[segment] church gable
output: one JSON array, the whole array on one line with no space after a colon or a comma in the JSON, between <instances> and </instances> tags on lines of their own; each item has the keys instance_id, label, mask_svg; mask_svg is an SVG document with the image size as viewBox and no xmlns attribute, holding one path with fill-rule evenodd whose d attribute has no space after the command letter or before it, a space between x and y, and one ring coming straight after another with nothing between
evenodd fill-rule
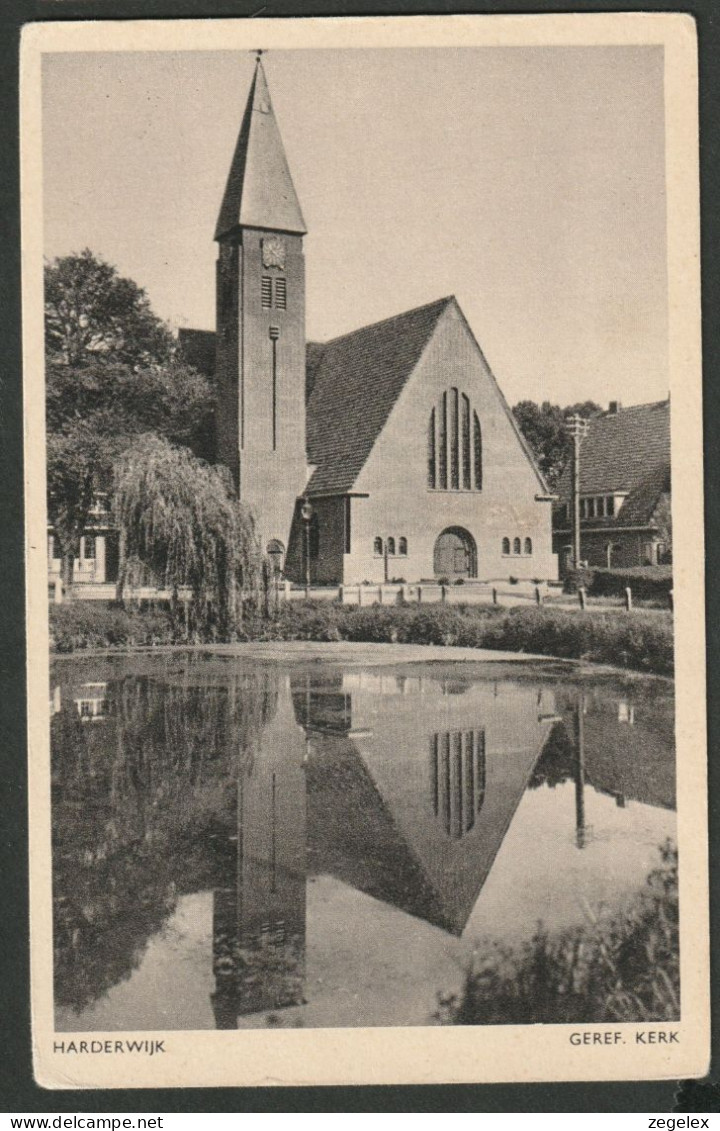
<instances>
[{"instance_id":1,"label":"church gable","mask_svg":"<svg viewBox=\"0 0 720 1131\"><path fill-rule=\"evenodd\" d=\"M355 483L357 491L373 491L391 475L405 489L427 488L431 496L458 492L461 498L476 492L484 502L525 508L538 495L547 496L547 487L508 405L455 298L445 301L423 350L398 395Z\"/></svg>"}]
</instances>

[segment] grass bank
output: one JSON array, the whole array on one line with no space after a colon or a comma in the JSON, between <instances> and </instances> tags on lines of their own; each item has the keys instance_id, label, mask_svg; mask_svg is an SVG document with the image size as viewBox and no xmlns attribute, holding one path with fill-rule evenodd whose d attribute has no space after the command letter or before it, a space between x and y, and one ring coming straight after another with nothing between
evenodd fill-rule
<instances>
[{"instance_id":1,"label":"grass bank","mask_svg":"<svg viewBox=\"0 0 720 1131\"><path fill-rule=\"evenodd\" d=\"M637 611L631 614L615 609L572 611L549 607L518 607L507 610L490 606L404 606L359 608L327 603L298 602L282 606L275 617L250 619L234 636L239 641L342 641L429 644L536 653L554 657L586 660L661 675L673 675L672 615ZM140 609L101 606L87 601L50 607L51 648L60 654L90 649L127 648L165 644L210 643L217 641L189 639L183 625L174 622L167 607Z\"/></svg>"},{"instance_id":2,"label":"grass bank","mask_svg":"<svg viewBox=\"0 0 720 1131\"><path fill-rule=\"evenodd\" d=\"M669 842L661 850L661 864L649 874L644 890L623 913L604 919L588 913L588 923L574 929L549 935L541 926L527 943L515 948L491 942L479 946L461 994L441 997L437 1019L447 1024L481 1024L665 1022L679 1019L679 965L677 849Z\"/></svg>"}]
</instances>

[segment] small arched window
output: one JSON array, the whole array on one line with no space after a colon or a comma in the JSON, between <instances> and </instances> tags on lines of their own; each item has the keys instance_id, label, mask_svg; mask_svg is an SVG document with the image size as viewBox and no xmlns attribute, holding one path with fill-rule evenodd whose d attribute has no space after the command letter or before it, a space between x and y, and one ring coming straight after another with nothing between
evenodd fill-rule
<instances>
[{"instance_id":1,"label":"small arched window","mask_svg":"<svg viewBox=\"0 0 720 1131\"><path fill-rule=\"evenodd\" d=\"M517 555L521 554L521 541L519 537L516 537L513 541L513 553Z\"/></svg>"},{"instance_id":2,"label":"small arched window","mask_svg":"<svg viewBox=\"0 0 720 1131\"><path fill-rule=\"evenodd\" d=\"M510 539L506 537L502 539L502 555L510 555Z\"/></svg>"},{"instance_id":3,"label":"small arched window","mask_svg":"<svg viewBox=\"0 0 720 1131\"><path fill-rule=\"evenodd\" d=\"M406 556L408 552L408 545L406 537L400 537L399 542L399 554L402 556Z\"/></svg>"},{"instance_id":4,"label":"small arched window","mask_svg":"<svg viewBox=\"0 0 720 1131\"><path fill-rule=\"evenodd\" d=\"M374 540L374 546L373 551L376 556L382 555L383 551L383 541L381 537L376 537Z\"/></svg>"},{"instance_id":5,"label":"small arched window","mask_svg":"<svg viewBox=\"0 0 720 1131\"><path fill-rule=\"evenodd\" d=\"M388 555L395 555L395 540L393 537L389 537L386 542L387 550Z\"/></svg>"},{"instance_id":6,"label":"small arched window","mask_svg":"<svg viewBox=\"0 0 720 1131\"><path fill-rule=\"evenodd\" d=\"M531 538L527 537L524 542L524 553L527 555L531 555L533 551L532 541Z\"/></svg>"}]
</instances>

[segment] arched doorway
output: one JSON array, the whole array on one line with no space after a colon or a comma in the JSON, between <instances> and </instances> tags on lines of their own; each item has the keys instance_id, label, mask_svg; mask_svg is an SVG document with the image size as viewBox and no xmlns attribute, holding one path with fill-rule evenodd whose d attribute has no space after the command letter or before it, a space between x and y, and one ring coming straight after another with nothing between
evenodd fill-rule
<instances>
[{"instance_id":1,"label":"arched doorway","mask_svg":"<svg viewBox=\"0 0 720 1131\"><path fill-rule=\"evenodd\" d=\"M277 577L282 574L284 566L285 548L282 542L277 539L271 539L268 543L266 549L266 553L269 559L273 576Z\"/></svg>"},{"instance_id":2,"label":"arched doorway","mask_svg":"<svg viewBox=\"0 0 720 1131\"><path fill-rule=\"evenodd\" d=\"M434 552L434 572L436 577L446 577L449 581L477 577L477 554L475 542L471 534L463 528L451 527L442 532L435 543Z\"/></svg>"}]
</instances>

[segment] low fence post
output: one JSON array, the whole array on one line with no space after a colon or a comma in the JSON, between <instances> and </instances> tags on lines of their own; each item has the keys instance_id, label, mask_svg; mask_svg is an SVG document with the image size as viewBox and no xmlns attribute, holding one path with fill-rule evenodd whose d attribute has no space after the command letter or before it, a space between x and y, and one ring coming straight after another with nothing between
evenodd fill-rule
<instances>
[{"instance_id":1,"label":"low fence post","mask_svg":"<svg viewBox=\"0 0 720 1131\"><path fill-rule=\"evenodd\" d=\"M363 603L362 598L363 589L362 585L358 585L358 607L361 608Z\"/></svg>"},{"instance_id":2,"label":"low fence post","mask_svg":"<svg viewBox=\"0 0 720 1131\"><path fill-rule=\"evenodd\" d=\"M628 612L632 610L632 591L630 587L625 587L625 607Z\"/></svg>"},{"instance_id":3,"label":"low fence post","mask_svg":"<svg viewBox=\"0 0 720 1131\"><path fill-rule=\"evenodd\" d=\"M578 586L578 595L579 603L581 610L585 610L586 606L586 588L583 586Z\"/></svg>"},{"instance_id":4,"label":"low fence post","mask_svg":"<svg viewBox=\"0 0 720 1131\"><path fill-rule=\"evenodd\" d=\"M397 599L397 603L401 604L405 604L407 600L407 586L404 584L402 584L399 589Z\"/></svg>"},{"instance_id":5,"label":"low fence post","mask_svg":"<svg viewBox=\"0 0 720 1131\"><path fill-rule=\"evenodd\" d=\"M378 602L381 606L383 603L383 586L379 584L378 589Z\"/></svg>"},{"instance_id":6,"label":"low fence post","mask_svg":"<svg viewBox=\"0 0 720 1131\"><path fill-rule=\"evenodd\" d=\"M542 602L542 597L541 592L539 586L535 586L534 593L536 606L540 606Z\"/></svg>"},{"instance_id":7,"label":"low fence post","mask_svg":"<svg viewBox=\"0 0 720 1131\"><path fill-rule=\"evenodd\" d=\"M447 590L444 584L440 586L440 590L441 602L445 603L447 599Z\"/></svg>"},{"instance_id":8,"label":"low fence post","mask_svg":"<svg viewBox=\"0 0 720 1131\"><path fill-rule=\"evenodd\" d=\"M342 584L338 587L338 600L341 605L344 603L344 588Z\"/></svg>"},{"instance_id":9,"label":"low fence post","mask_svg":"<svg viewBox=\"0 0 720 1131\"><path fill-rule=\"evenodd\" d=\"M422 589L420 585L418 585L417 590L417 603L421 605L422 599Z\"/></svg>"},{"instance_id":10,"label":"low fence post","mask_svg":"<svg viewBox=\"0 0 720 1131\"><path fill-rule=\"evenodd\" d=\"M498 592L496 587L492 587L492 601L493 605L498 605Z\"/></svg>"}]
</instances>

